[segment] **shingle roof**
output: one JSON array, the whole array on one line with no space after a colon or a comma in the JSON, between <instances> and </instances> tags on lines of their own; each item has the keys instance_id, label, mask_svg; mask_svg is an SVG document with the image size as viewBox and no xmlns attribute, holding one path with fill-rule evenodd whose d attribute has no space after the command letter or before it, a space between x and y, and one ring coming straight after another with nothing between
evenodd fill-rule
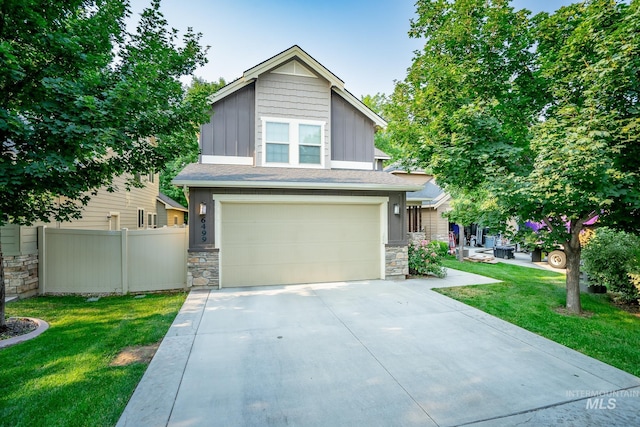
<instances>
[{"instance_id":1,"label":"shingle roof","mask_svg":"<svg viewBox=\"0 0 640 427\"><path fill-rule=\"evenodd\" d=\"M259 167L240 165L201 164L190 164L178 174L172 182L176 185L185 185L191 187L254 188L277 188L365 190L416 191L423 187L409 181L384 172L359 170L342 170L270 167Z\"/></svg>"},{"instance_id":2,"label":"shingle roof","mask_svg":"<svg viewBox=\"0 0 640 427\"><path fill-rule=\"evenodd\" d=\"M292 59L298 59L328 81L332 90L343 98L354 107L380 127L385 128L387 125L386 121L368 107L359 99L345 89L344 82L334 74L297 45L291 47L243 72L243 76L231 82L213 94L208 97L209 102L214 103L226 97L256 80L260 74L267 72L277 66L285 63Z\"/></svg>"},{"instance_id":3,"label":"shingle roof","mask_svg":"<svg viewBox=\"0 0 640 427\"><path fill-rule=\"evenodd\" d=\"M161 202L167 207L172 209L179 210L187 212L188 210L183 206L179 203L168 196L160 192L157 196L157 200Z\"/></svg>"},{"instance_id":4,"label":"shingle roof","mask_svg":"<svg viewBox=\"0 0 640 427\"><path fill-rule=\"evenodd\" d=\"M427 181L421 190L407 193L407 201L421 202L421 205L426 206L437 207L450 198L450 196L440 187L437 184L434 180Z\"/></svg>"},{"instance_id":5,"label":"shingle roof","mask_svg":"<svg viewBox=\"0 0 640 427\"><path fill-rule=\"evenodd\" d=\"M374 158L376 159L387 160L392 158L388 155L388 154L381 150L376 147L374 147Z\"/></svg>"}]
</instances>

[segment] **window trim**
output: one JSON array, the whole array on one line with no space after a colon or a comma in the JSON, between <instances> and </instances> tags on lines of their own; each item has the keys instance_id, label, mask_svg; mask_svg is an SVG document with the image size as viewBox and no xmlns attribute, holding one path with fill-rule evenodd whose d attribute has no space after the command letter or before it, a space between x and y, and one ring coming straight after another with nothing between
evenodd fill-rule
<instances>
[{"instance_id":1,"label":"window trim","mask_svg":"<svg viewBox=\"0 0 640 427\"><path fill-rule=\"evenodd\" d=\"M145 219L146 221L145 210L142 208L137 208L137 221L138 229L142 229L145 228Z\"/></svg>"},{"instance_id":2,"label":"window trim","mask_svg":"<svg viewBox=\"0 0 640 427\"><path fill-rule=\"evenodd\" d=\"M149 228L153 229L157 228L157 213L153 212L147 212L147 228Z\"/></svg>"},{"instance_id":3,"label":"window trim","mask_svg":"<svg viewBox=\"0 0 640 427\"><path fill-rule=\"evenodd\" d=\"M284 167L311 168L320 169L325 167L326 133L326 121L275 117L261 117L262 129L262 135L261 139L262 149L262 166L269 167ZM273 162L266 162L266 156L267 154L266 127L267 122L284 123L289 125L289 163ZM299 125L311 125L320 127L320 163L300 163L300 145L311 146L308 144L300 144L299 135Z\"/></svg>"}]
</instances>

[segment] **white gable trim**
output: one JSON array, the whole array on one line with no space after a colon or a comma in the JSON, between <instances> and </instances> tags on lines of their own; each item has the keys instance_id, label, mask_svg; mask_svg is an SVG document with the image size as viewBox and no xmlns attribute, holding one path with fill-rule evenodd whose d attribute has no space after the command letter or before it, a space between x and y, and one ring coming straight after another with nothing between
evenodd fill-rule
<instances>
[{"instance_id":1,"label":"white gable trim","mask_svg":"<svg viewBox=\"0 0 640 427\"><path fill-rule=\"evenodd\" d=\"M299 63L309 70L313 71L316 75L326 79L333 90L355 108L374 122L374 124L382 128L387 128L387 122L375 113L353 95L344 88L345 83L298 46L296 45L292 47L244 72L242 77L222 88L208 98L210 103L214 103L221 99L254 82L262 74L273 70L293 60Z\"/></svg>"},{"instance_id":2,"label":"white gable trim","mask_svg":"<svg viewBox=\"0 0 640 427\"><path fill-rule=\"evenodd\" d=\"M246 79L257 79L259 75L265 73L281 64L288 62L293 59L298 59L309 67L319 75L329 81L331 86L334 86L344 88L344 82L332 73L298 46L294 44L294 46L254 67L244 72L243 77Z\"/></svg>"},{"instance_id":3,"label":"white gable trim","mask_svg":"<svg viewBox=\"0 0 640 427\"><path fill-rule=\"evenodd\" d=\"M331 162L331 169L340 169L361 170L374 170L374 164L371 162L344 161L339 161L333 160Z\"/></svg>"},{"instance_id":4,"label":"white gable trim","mask_svg":"<svg viewBox=\"0 0 640 427\"><path fill-rule=\"evenodd\" d=\"M208 155L201 155L201 164L216 164L237 165L241 165L254 166L254 158L252 157L226 156Z\"/></svg>"},{"instance_id":5,"label":"white gable trim","mask_svg":"<svg viewBox=\"0 0 640 427\"><path fill-rule=\"evenodd\" d=\"M298 76L314 78L318 78L315 74L306 67L296 60L293 60L277 68L270 72L277 74L281 74Z\"/></svg>"}]
</instances>

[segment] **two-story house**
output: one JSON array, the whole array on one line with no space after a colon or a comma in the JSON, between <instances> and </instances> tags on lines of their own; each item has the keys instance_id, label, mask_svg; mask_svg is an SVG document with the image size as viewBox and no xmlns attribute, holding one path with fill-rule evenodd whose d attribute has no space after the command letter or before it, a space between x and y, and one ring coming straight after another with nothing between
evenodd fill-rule
<instances>
[{"instance_id":1,"label":"two-story house","mask_svg":"<svg viewBox=\"0 0 640 427\"><path fill-rule=\"evenodd\" d=\"M408 271L406 231L406 191L418 191L422 187L380 170L379 164L381 153L373 148L376 128L386 126L386 122L346 90L342 81L298 46L294 46L244 72L242 77L222 88L211 97L211 121L201 127L200 140L201 155L198 163L189 165L175 178L174 184L189 188L190 247L189 272L191 285L226 287L404 278Z\"/></svg>"}]
</instances>

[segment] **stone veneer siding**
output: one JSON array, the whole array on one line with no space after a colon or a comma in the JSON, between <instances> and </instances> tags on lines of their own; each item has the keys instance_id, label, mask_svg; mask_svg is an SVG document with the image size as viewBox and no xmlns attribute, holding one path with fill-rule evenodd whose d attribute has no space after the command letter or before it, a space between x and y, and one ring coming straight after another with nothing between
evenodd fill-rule
<instances>
[{"instance_id":1,"label":"stone veneer siding","mask_svg":"<svg viewBox=\"0 0 640 427\"><path fill-rule=\"evenodd\" d=\"M3 257L5 288L6 295L16 295L21 298L27 298L37 294L39 285L38 272L38 254L28 254L30 255L7 256Z\"/></svg>"},{"instance_id":2,"label":"stone veneer siding","mask_svg":"<svg viewBox=\"0 0 640 427\"><path fill-rule=\"evenodd\" d=\"M205 251L194 251L190 250L188 253L187 272L187 287L206 288L218 288L219 284L219 248Z\"/></svg>"},{"instance_id":3,"label":"stone veneer siding","mask_svg":"<svg viewBox=\"0 0 640 427\"><path fill-rule=\"evenodd\" d=\"M217 288L219 284L219 250L215 249L208 251L189 251L188 258L188 269L187 286L197 288ZM385 267L385 275L386 279L391 280L405 279L409 273L408 262L408 246L386 246Z\"/></svg>"},{"instance_id":4,"label":"stone veneer siding","mask_svg":"<svg viewBox=\"0 0 640 427\"><path fill-rule=\"evenodd\" d=\"M405 279L409 273L408 258L408 246L404 245L400 246L391 246L386 246L385 267L385 279L390 280Z\"/></svg>"},{"instance_id":5,"label":"stone veneer siding","mask_svg":"<svg viewBox=\"0 0 640 427\"><path fill-rule=\"evenodd\" d=\"M408 235L408 239L410 243L419 243L422 241L427 240L426 238L426 234L423 232L409 232Z\"/></svg>"}]
</instances>

